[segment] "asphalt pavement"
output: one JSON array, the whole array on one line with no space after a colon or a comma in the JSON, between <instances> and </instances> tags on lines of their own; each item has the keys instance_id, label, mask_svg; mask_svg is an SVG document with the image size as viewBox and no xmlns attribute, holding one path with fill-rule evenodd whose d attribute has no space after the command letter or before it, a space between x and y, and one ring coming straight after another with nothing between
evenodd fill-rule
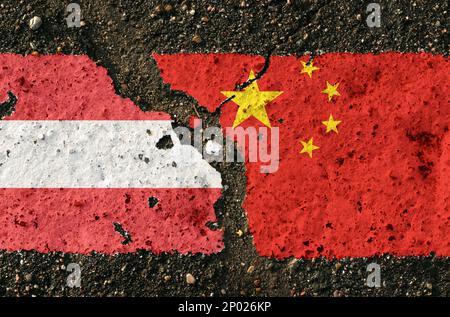
<instances>
[{"instance_id":1,"label":"asphalt pavement","mask_svg":"<svg viewBox=\"0 0 450 317\"><path fill-rule=\"evenodd\" d=\"M206 125L218 125L219 115L200 107L194 98L173 90L163 83L151 53L208 52L233 52L264 55L270 64L270 55L287 55L322 54L328 52L425 52L448 55L449 50L448 21L448 1L377 1L381 6L381 27L369 28L366 23L366 8L370 1L285 1L130 1L80 1L82 13L82 27L68 28L66 24L66 4L60 1L30 1L2 0L0 7L0 51L21 54L85 54L108 70L118 94L128 98L144 110L163 111L172 115L178 125L187 125L189 117L199 112ZM397 257L386 255L370 258L360 258L300 260L290 259L279 260L258 256L253 244L245 213L241 206L245 195L246 181L244 164L222 163L212 165L222 174L225 190L215 207L219 223L225 233L225 247L222 252L212 255L153 254L143 251L130 254L105 255L99 254L86 255L57 253L44 254L33 251L0 252L0 296L298 296L450 296L450 258L431 255L418 257ZM367 265L374 261L381 266L382 285L378 289L366 286ZM81 287L67 287L67 265L77 262L81 269ZM29 21L35 16L41 17L42 25L36 30L30 30ZM195 283L188 283L186 273L195 278Z\"/></svg>"}]
</instances>

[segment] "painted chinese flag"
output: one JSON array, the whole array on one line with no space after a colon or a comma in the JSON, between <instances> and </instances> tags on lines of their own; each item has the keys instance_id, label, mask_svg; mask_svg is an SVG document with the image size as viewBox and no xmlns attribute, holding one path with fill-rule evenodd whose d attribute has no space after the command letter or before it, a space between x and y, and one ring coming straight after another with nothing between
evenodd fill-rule
<instances>
[{"instance_id":1,"label":"painted chinese flag","mask_svg":"<svg viewBox=\"0 0 450 317\"><path fill-rule=\"evenodd\" d=\"M318 56L311 62L308 57L272 56L267 73L240 91L235 86L253 78L263 68L264 60L261 56L233 54L194 54L154 55L164 81L173 89L183 91L197 99L200 104L212 112L228 97L235 97L221 106L221 123L223 127L278 127L280 135L279 148L280 163L277 172L266 174L260 173L260 163L246 163L247 191L244 206L257 250L261 255L282 258L290 256L312 258L322 256L329 257L361 257L387 253L398 255L425 255L433 252L441 256L450 256L449 211L450 189L449 78L450 70L448 59L442 56L426 54L385 53L380 55L336 53Z\"/></svg>"}]
</instances>

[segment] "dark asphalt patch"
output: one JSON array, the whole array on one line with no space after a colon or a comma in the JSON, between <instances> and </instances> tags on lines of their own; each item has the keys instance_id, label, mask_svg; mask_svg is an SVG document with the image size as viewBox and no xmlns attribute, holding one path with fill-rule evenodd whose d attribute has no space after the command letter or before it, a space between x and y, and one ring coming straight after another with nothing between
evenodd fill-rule
<instances>
[{"instance_id":1,"label":"dark asphalt patch","mask_svg":"<svg viewBox=\"0 0 450 317\"><path fill-rule=\"evenodd\" d=\"M156 143L156 147L159 149L169 149L173 147L173 143L170 135L165 135Z\"/></svg>"},{"instance_id":2,"label":"dark asphalt patch","mask_svg":"<svg viewBox=\"0 0 450 317\"><path fill-rule=\"evenodd\" d=\"M15 106L17 101L17 97L10 91L8 91L7 94L8 99L0 104L0 118L2 118L13 113L15 109Z\"/></svg>"},{"instance_id":3,"label":"dark asphalt patch","mask_svg":"<svg viewBox=\"0 0 450 317\"><path fill-rule=\"evenodd\" d=\"M0 4L0 51L29 54L35 51L41 54L87 54L101 65L107 68L118 94L131 99L144 110L164 111L173 115L177 124L187 126L189 117L198 111L205 127L218 125L219 113L211 114L197 104L195 100L163 84L150 53L209 52L234 52L260 54L298 54L332 52L368 52L397 51L448 54L448 3L444 1L381 1L381 28L368 28L365 22L367 1L289 1L226 1L119 1L80 1L84 26L80 28L67 28L64 20L65 6L59 1L21 1L5 0ZM215 163L214 167L222 173L225 194L216 205L216 212L225 231L225 250L213 256L168 254L154 255L145 252L107 256L98 254L84 255L54 253L42 254L32 251L0 252L0 296L26 295L115 296L133 295L158 296L194 295L201 296L245 295L298 296L422 296L427 295L450 296L450 259L432 256L398 258L387 255L380 257L328 261L322 258L314 260L278 260L260 257L255 252L241 205L245 194L246 183L243 164ZM365 285L367 265L373 261L381 265L382 288L370 288ZM67 288L68 263L78 263L81 267L81 288ZM42 17L43 25L36 31L29 30L28 21L35 15ZM195 285L187 285L185 274L190 272L196 279ZM170 2L172 9L166 11L163 5ZM0 100L5 101L8 96L0 96Z\"/></svg>"}]
</instances>

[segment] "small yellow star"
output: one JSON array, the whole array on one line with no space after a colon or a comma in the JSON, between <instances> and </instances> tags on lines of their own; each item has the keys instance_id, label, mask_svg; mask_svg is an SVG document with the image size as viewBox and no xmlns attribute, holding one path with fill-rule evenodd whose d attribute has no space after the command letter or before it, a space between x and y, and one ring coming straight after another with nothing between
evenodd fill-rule
<instances>
[{"instance_id":1,"label":"small yellow star","mask_svg":"<svg viewBox=\"0 0 450 317\"><path fill-rule=\"evenodd\" d=\"M300 141L303 147L304 148L300 151L301 155L303 153L308 153L309 157L312 158L312 152L317 149L319 149L319 147L315 146L313 143L313 139L312 136L308 142Z\"/></svg>"},{"instance_id":2,"label":"small yellow star","mask_svg":"<svg viewBox=\"0 0 450 317\"><path fill-rule=\"evenodd\" d=\"M338 133L337 126L338 125L342 122L334 119L331 113L328 120L329 121L322 121L322 124L326 126L326 133L330 133L328 132L333 131L337 133Z\"/></svg>"},{"instance_id":3,"label":"small yellow star","mask_svg":"<svg viewBox=\"0 0 450 317\"><path fill-rule=\"evenodd\" d=\"M231 100L239 106L233 125L234 128L250 117L253 116L267 127L271 128L269 117L268 117L265 106L274 99L283 93L282 91L260 91L256 79L242 91L222 91L221 93L225 95L228 98L236 96ZM255 79L255 75L253 71L250 71L248 80Z\"/></svg>"},{"instance_id":4,"label":"small yellow star","mask_svg":"<svg viewBox=\"0 0 450 317\"><path fill-rule=\"evenodd\" d=\"M320 68L313 66L313 62L311 61L310 63L306 63L302 61L301 62L301 63L303 67L302 71L301 69L301 74L305 73L308 74L309 77L312 78L312 73L315 71L320 69Z\"/></svg>"},{"instance_id":5,"label":"small yellow star","mask_svg":"<svg viewBox=\"0 0 450 317\"><path fill-rule=\"evenodd\" d=\"M328 100L331 101L333 96L340 96L340 94L337 90L339 83L334 84L336 85L331 85L328 81L326 82L327 86L326 89L321 92L324 93L328 95Z\"/></svg>"}]
</instances>

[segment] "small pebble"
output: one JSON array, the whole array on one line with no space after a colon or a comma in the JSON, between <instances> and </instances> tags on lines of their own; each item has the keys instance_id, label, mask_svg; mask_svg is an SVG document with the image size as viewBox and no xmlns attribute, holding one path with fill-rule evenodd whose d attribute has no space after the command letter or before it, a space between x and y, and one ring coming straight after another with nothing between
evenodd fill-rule
<instances>
[{"instance_id":1,"label":"small pebble","mask_svg":"<svg viewBox=\"0 0 450 317\"><path fill-rule=\"evenodd\" d=\"M35 30L39 29L39 28L42 24L42 19L40 17L36 16L35 16L29 21L29 25L30 29L34 31Z\"/></svg>"},{"instance_id":2,"label":"small pebble","mask_svg":"<svg viewBox=\"0 0 450 317\"><path fill-rule=\"evenodd\" d=\"M294 258L293 259L289 261L287 267L292 271L296 269L297 267L298 261L299 263L298 259Z\"/></svg>"},{"instance_id":3,"label":"small pebble","mask_svg":"<svg viewBox=\"0 0 450 317\"><path fill-rule=\"evenodd\" d=\"M168 4L164 6L164 11L168 12L172 11L173 8L172 5Z\"/></svg>"},{"instance_id":4,"label":"small pebble","mask_svg":"<svg viewBox=\"0 0 450 317\"><path fill-rule=\"evenodd\" d=\"M188 273L186 275L186 282L191 285L195 284L196 280L194 276L192 274Z\"/></svg>"},{"instance_id":5,"label":"small pebble","mask_svg":"<svg viewBox=\"0 0 450 317\"><path fill-rule=\"evenodd\" d=\"M338 290L335 290L333 293L333 297L342 297L342 292Z\"/></svg>"},{"instance_id":6,"label":"small pebble","mask_svg":"<svg viewBox=\"0 0 450 317\"><path fill-rule=\"evenodd\" d=\"M197 34L193 36L192 41L193 42L196 44L202 43L200 42L202 41L201 37Z\"/></svg>"},{"instance_id":7,"label":"small pebble","mask_svg":"<svg viewBox=\"0 0 450 317\"><path fill-rule=\"evenodd\" d=\"M209 155L218 155L220 152L222 148L222 146L218 143L212 140L210 140L206 143L205 148L205 152Z\"/></svg>"}]
</instances>

